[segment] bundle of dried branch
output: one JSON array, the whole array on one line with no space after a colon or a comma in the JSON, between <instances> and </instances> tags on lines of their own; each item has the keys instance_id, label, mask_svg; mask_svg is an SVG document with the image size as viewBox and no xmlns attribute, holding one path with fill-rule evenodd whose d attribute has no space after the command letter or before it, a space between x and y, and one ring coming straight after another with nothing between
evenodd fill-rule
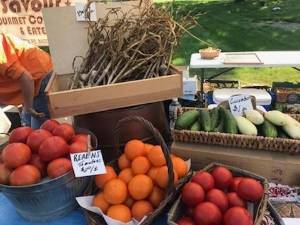
<instances>
[{"instance_id":1,"label":"bundle of dried branch","mask_svg":"<svg viewBox=\"0 0 300 225\"><path fill-rule=\"evenodd\" d=\"M75 73L71 86L72 89L77 88L111 84L133 80L144 79L160 76L168 75L173 48L177 43L178 38L184 31L183 27L189 27L193 24L193 20L189 16L183 17L178 21L173 20L170 10L165 7L156 7L152 4L148 2L127 12L122 12L121 8L113 8L108 11L106 16L100 19L95 23L90 22L89 33L90 45L86 56L78 69Z\"/></svg>"}]
</instances>

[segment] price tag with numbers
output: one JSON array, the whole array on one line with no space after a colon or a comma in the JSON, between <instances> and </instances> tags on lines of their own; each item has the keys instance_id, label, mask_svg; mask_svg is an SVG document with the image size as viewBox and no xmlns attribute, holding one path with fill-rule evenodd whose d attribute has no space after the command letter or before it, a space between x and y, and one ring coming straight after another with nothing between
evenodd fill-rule
<instances>
[{"instance_id":1,"label":"price tag with numbers","mask_svg":"<svg viewBox=\"0 0 300 225\"><path fill-rule=\"evenodd\" d=\"M94 151L79 153L70 154L73 168L75 175L75 177L81 177L97 175L106 173L105 165L103 159L102 155L101 150L96 150Z\"/></svg>"},{"instance_id":2,"label":"price tag with numbers","mask_svg":"<svg viewBox=\"0 0 300 225\"><path fill-rule=\"evenodd\" d=\"M243 115L245 111L254 109L253 108L253 105L251 100L251 96L247 95L239 95L235 96L231 96L228 101L229 103L230 108L231 112L234 116L241 116Z\"/></svg>"}]
</instances>

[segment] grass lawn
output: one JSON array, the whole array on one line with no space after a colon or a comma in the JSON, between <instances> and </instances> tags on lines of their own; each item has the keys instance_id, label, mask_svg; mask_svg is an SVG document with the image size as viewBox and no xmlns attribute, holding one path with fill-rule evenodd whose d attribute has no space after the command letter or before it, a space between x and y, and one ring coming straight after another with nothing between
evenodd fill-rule
<instances>
[{"instance_id":1,"label":"grass lawn","mask_svg":"<svg viewBox=\"0 0 300 225\"><path fill-rule=\"evenodd\" d=\"M278 5L282 8L276 12L272 10L274 5L262 6L250 0L239 3L235 3L231 0L205 0L185 1L175 1L174 6L176 8L180 7L182 15L186 14L188 11L192 11L194 15L199 14L196 19L199 24L189 31L202 40L212 43L224 51L244 51L267 50L300 50L300 7L299 0L283 0ZM218 78L229 79L239 79L243 85L254 84L264 84L271 85L272 81L283 81L300 82L300 73L290 68L273 68L257 69L241 68L227 73L226 75ZM182 38L173 56L173 63L176 65L188 65L190 56L192 53L196 52L201 48L208 46L190 36L186 33ZM157 0L163 2L163 0Z\"/></svg>"}]
</instances>

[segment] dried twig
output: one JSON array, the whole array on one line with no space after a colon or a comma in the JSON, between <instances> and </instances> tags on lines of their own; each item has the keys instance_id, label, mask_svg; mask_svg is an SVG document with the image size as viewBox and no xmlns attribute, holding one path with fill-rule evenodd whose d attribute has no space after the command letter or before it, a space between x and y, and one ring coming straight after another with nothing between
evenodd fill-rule
<instances>
[{"instance_id":1,"label":"dried twig","mask_svg":"<svg viewBox=\"0 0 300 225\"><path fill-rule=\"evenodd\" d=\"M168 73L174 46L177 44L177 40L186 29L192 25L193 20L183 17L178 21L173 20L170 10L165 7L156 7L148 0L144 0L142 4L133 8L127 12L123 12L120 8L112 8L108 10L107 14L96 22L89 22L89 29L88 33L89 47L88 51L81 65L80 69L76 71L73 81L72 88L91 87L89 86L103 85L121 82L167 75Z\"/></svg>"}]
</instances>

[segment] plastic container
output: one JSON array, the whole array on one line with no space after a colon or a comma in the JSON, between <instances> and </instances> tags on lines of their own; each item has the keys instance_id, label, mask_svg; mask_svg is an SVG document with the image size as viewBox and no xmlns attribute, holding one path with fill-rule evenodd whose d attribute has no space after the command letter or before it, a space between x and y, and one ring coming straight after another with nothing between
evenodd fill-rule
<instances>
[{"instance_id":1,"label":"plastic container","mask_svg":"<svg viewBox=\"0 0 300 225\"><path fill-rule=\"evenodd\" d=\"M170 125L170 129L174 129L176 118L177 120L177 110L180 106L181 108L180 102L179 104L178 98L173 98L171 104L169 106L169 113Z\"/></svg>"},{"instance_id":2,"label":"plastic container","mask_svg":"<svg viewBox=\"0 0 300 225\"><path fill-rule=\"evenodd\" d=\"M267 91L263 89L247 88L238 89L236 88L225 88L221 89L215 89L213 92L213 102L209 104L215 103L216 104L220 104L220 103L228 100L230 96L235 95L243 94L246 95L251 95L255 97L256 99L256 104L262 106L263 106L267 109L269 108L272 102L272 97Z\"/></svg>"}]
</instances>

